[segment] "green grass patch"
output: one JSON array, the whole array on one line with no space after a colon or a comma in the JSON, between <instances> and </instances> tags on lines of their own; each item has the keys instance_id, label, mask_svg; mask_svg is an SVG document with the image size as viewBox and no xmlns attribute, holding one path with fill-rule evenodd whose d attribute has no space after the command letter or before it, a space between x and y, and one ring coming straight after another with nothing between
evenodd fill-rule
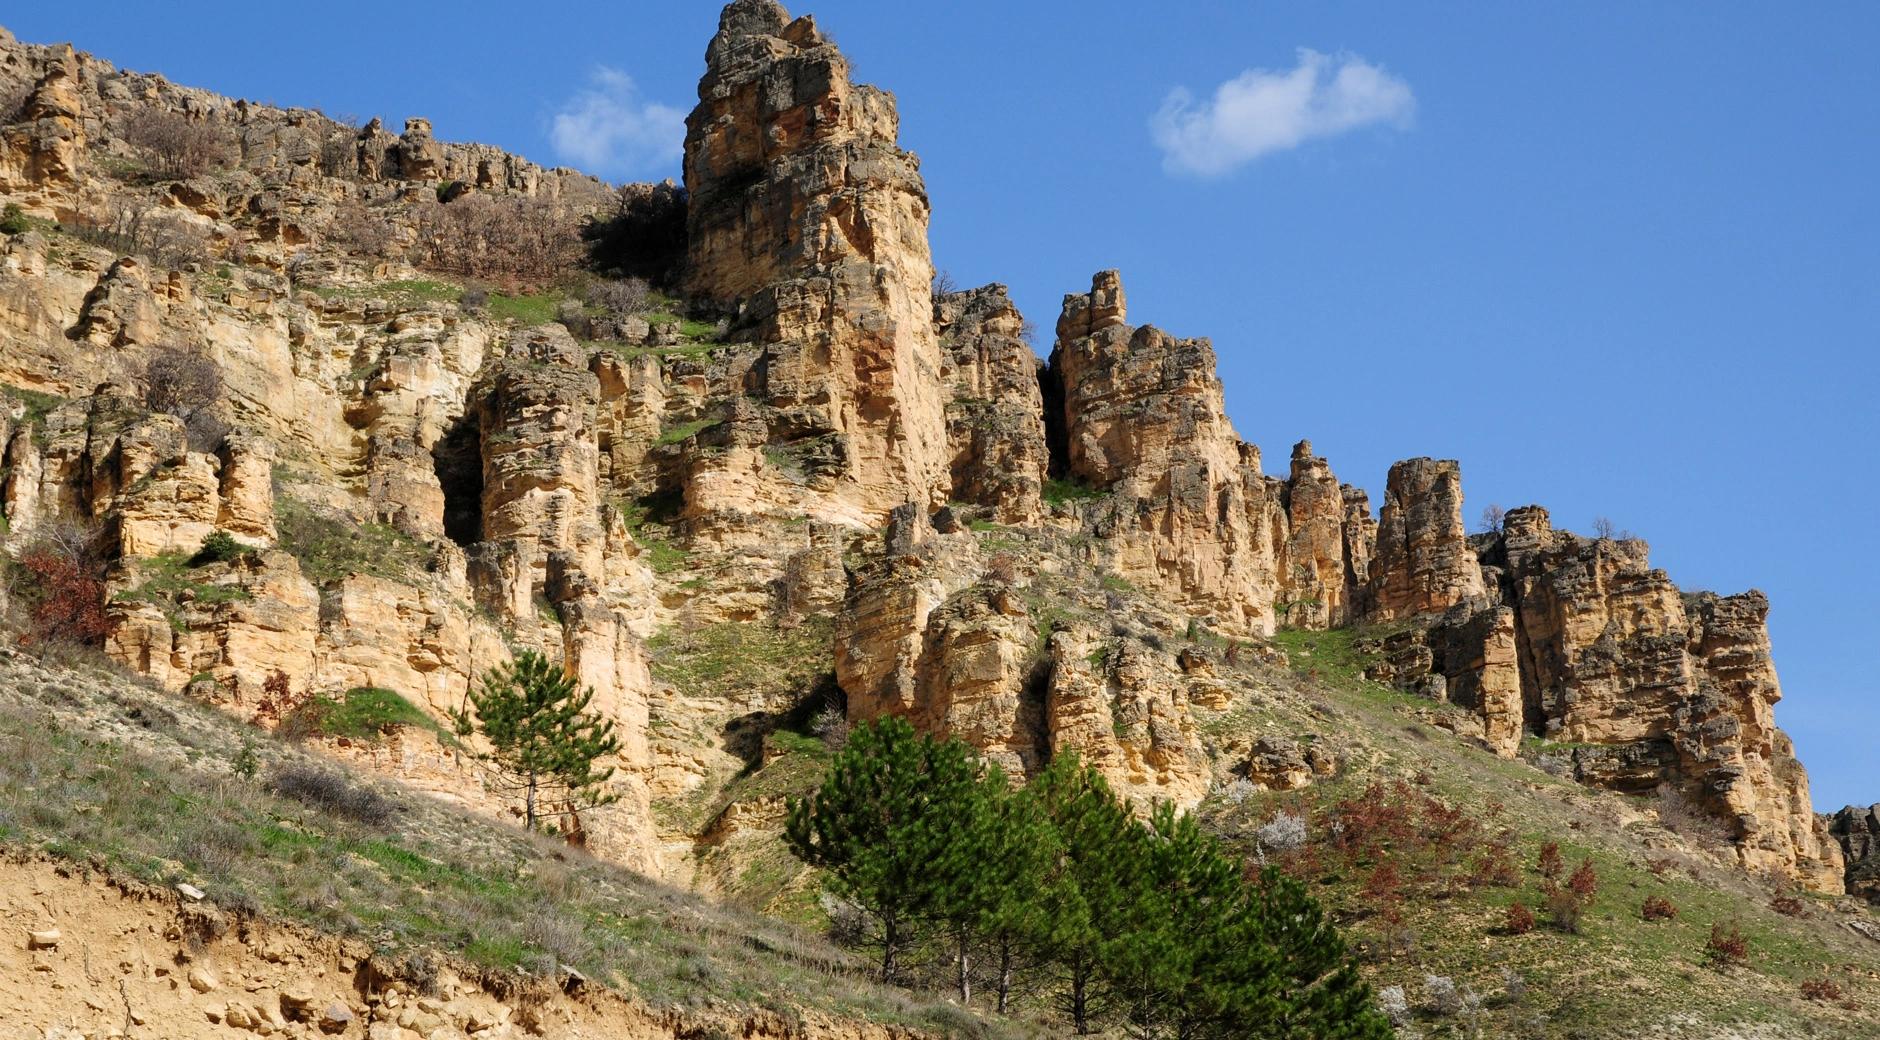
<instances>
[{"instance_id":1,"label":"green grass patch","mask_svg":"<svg viewBox=\"0 0 1880 1040\"><path fill-rule=\"evenodd\" d=\"M489 296L486 306L487 314L494 319L512 321L525 325L536 325L552 323L556 318L558 308L565 296L557 292L515 295L493 292Z\"/></svg>"},{"instance_id":2,"label":"green grass patch","mask_svg":"<svg viewBox=\"0 0 1880 1040\"><path fill-rule=\"evenodd\" d=\"M113 596L117 602L145 603L156 607L164 613L173 630L187 631L186 613L191 605L212 606L252 599L252 594L241 585L199 581L198 569L191 564L192 553L177 551L137 561L138 584Z\"/></svg>"},{"instance_id":3,"label":"green grass patch","mask_svg":"<svg viewBox=\"0 0 1880 1040\"><path fill-rule=\"evenodd\" d=\"M1044 501L1052 505L1097 499L1105 496L1107 492L1075 479L1048 478L1044 483L1042 494Z\"/></svg>"},{"instance_id":4,"label":"green grass patch","mask_svg":"<svg viewBox=\"0 0 1880 1040\"><path fill-rule=\"evenodd\" d=\"M395 691L377 687L355 687L336 697L317 695L312 700L318 731L324 735L374 742L401 725L418 728L433 733L446 744L457 745L457 738L432 717Z\"/></svg>"},{"instance_id":5,"label":"green grass patch","mask_svg":"<svg viewBox=\"0 0 1880 1040\"><path fill-rule=\"evenodd\" d=\"M365 574L386 579L407 581L427 567L432 552L424 543L388 525L373 522L359 523L339 513L327 511L287 495L276 495L276 518L279 547L297 558L304 575L318 586L329 586L352 574Z\"/></svg>"}]
</instances>

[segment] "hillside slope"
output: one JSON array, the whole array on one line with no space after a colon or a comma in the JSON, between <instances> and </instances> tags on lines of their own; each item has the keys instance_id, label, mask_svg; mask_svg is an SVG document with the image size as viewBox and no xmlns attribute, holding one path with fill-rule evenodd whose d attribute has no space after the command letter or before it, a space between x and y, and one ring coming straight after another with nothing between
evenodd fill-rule
<instances>
[{"instance_id":1,"label":"hillside slope","mask_svg":"<svg viewBox=\"0 0 1880 1040\"><path fill-rule=\"evenodd\" d=\"M1068 293L1046 345L998 284L956 292L933 272L927 194L887 92L851 81L848 60L815 23L768 0L735 0L719 14L685 141L685 184L609 186L481 146L442 143L422 118L400 133L232 99L0 34L0 496L10 627L35 653L100 654L151 689L11 660L17 766L59 777L65 812L34 811L38 774L9 772L10 840L166 883L182 879L306 925L514 968L566 962L656 1004L702 997L873 1021L950 1022L849 983L839 954L739 912L828 924L818 882L779 842L785 799L810 789L846 727L893 715L966 742L1017 778L1075 752L1139 806L1169 801L1200 814L1254 864L1271 860L1311 882L1356 938L1373 981L1406 990L1411 1031L1552 1036L1871 1035L1880 920L1863 901L1880 847L1852 814L1831 829L1811 811L1806 773L1780 728L1764 596L1678 590L1636 538L1573 534L1530 505L1469 534L1460 463L1414 456L1393 466L1377 506L1301 440L1278 476L1231 426L1211 344L1133 322L1120 272ZM621 737L607 806L552 815L575 854L509 832L516 802L447 723L485 672L525 650L565 662ZM418 795L389 825L310 816L227 771L251 742L266 768L301 757L277 736ZM119 757L182 805L212 796L217 830L179 848L137 797L132 830L96 832ZM724 914L681 899L720 939L785 953L702 968L650 920L674 897L648 876L733 904ZM1576 922L1542 904L1584 860L1594 889ZM1515 900L1537 911L1538 929L1511 928Z\"/></svg>"}]
</instances>

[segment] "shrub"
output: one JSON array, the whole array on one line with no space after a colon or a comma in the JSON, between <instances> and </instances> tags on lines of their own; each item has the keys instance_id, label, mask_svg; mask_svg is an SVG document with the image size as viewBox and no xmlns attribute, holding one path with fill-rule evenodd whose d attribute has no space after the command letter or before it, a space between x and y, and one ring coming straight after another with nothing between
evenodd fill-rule
<instances>
[{"instance_id":1,"label":"shrub","mask_svg":"<svg viewBox=\"0 0 1880 1040\"><path fill-rule=\"evenodd\" d=\"M340 774L305 764L284 765L272 773L266 784L268 790L280 796L294 800L332 815L372 826L382 825L389 820L396 810L395 804L375 791L352 783Z\"/></svg>"},{"instance_id":2,"label":"shrub","mask_svg":"<svg viewBox=\"0 0 1880 1040\"><path fill-rule=\"evenodd\" d=\"M637 277L617 280L601 280L591 283L584 294L585 302L589 305L617 315L629 315L641 313L648 308L650 288L647 282Z\"/></svg>"},{"instance_id":3,"label":"shrub","mask_svg":"<svg viewBox=\"0 0 1880 1040\"><path fill-rule=\"evenodd\" d=\"M169 345L155 348L146 361L143 373L144 403L151 411L183 419L190 448L197 451L212 451L226 435L228 428L212 411L223 399L224 387L220 366L203 352L192 347Z\"/></svg>"},{"instance_id":4,"label":"shrub","mask_svg":"<svg viewBox=\"0 0 1880 1040\"><path fill-rule=\"evenodd\" d=\"M9 235L17 235L26 232L31 226L22 209L17 203L6 203L4 210L0 210L0 232Z\"/></svg>"},{"instance_id":5,"label":"shrub","mask_svg":"<svg viewBox=\"0 0 1880 1040\"><path fill-rule=\"evenodd\" d=\"M1748 943L1736 922L1725 923L1720 921L1713 924L1706 946L1706 957L1714 966L1721 967L1743 963L1748 958Z\"/></svg>"},{"instance_id":6,"label":"shrub","mask_svg":"<svg viewBox=\"0 0 1880 1040\"><path fill-rule=\"evenodd\" d=\"M499 281L507 284L547 282L564 273L577 259L573 221L560 207L548 200L474 193L447 203L428 203L418 210L418 255L412 258L419 266L467 277Z\"/></svg>"},{"instance_id":7,"label":"shrub","mask_svg":"<svg viewBox=\"0 0 1880 1040\"><path fill-rule=\"evenodd\" d=\"M1676 918L1678 914L1677 908L1667 899L1661 896L1652 896L1645 899L1641 907L1641 915L1644 920L1651 921L1671 920Z\"/></svg>"},{"instance_id":8,"label":"shrub","mask_svg":"<svg viewBox=\"0 0 1880 1040\"><path fill-rule=\"evenodd\" d=\"M1800 984L1801 993L1806 999L1827 1002L1840 1001L1845 995L1843 989L1833 980L1821 978L1805 980Z\"/></svg>"},{"instance_id":9,"label":"shrub","mask_svg":"<svg viewBox=\"0 0 1880 1040\"><path fill-rule=\"evenodd\" d=\"M350 254L374 258L384 257L396 238L395 228L388 220L359 201L350 200L338 206L327 232L328 241Z\"/></svg>"},{"instance_id":10,"label":"shrub","mask_svg":"<svg viewBox=\"0 0 1880 1040\"><path fill-rule=\"evenodd\" d=\"M297 713L308 698L310 691L304 691L297 699L292 692L290 678L285 672L277 668L270 672L263 683L263 694L256 706L255 721L262 724L277 724Z\"/></svg>"},{"instance_id":11,"label":"shrub","mask_svg":"<svg viewBox=\"0 0 1880 1040\"><path fill-rule=\"evenodd\" d=\"M1532 911L1523 903L1517 900L1507 907L1505 930L1512 935L1523 935L1532 931L1536 925L1536 919Z\"/></svg>"},{"instance_id":12,"label":"shrub","mask_svg":"<svg viewBox=\"0 0 1880 1040\"><path fill-rule=\"evenodd\" d=\"M102 218L86 217L61 226L80 239L120 253L142 255L169 268L180 268L207 261L210 257L212 240L208 230L176 213L162 211L146 201L121 199L113 202Z\"/></svg>"},{"instance_id":13,"label":"shrub","mask_svg":"<svg viewBox=\"0 0 1880 1040\"><path fill-rule=\"evenodd\" d=\"M241 542L226 532L216 531L208 535L195 555L189 561L190 566L201 566L211 563L226 563L253 556L256 550Z\"/></svg>"},{"instance_id":14,"label":"shrub","mask_svg":"<svg viewBox=\"0 0 1880 1040\"><path fill-rule=\"evenodd\" d=\"M1405 991L1402 986L1389 986L1379 990L1377 994L1377 1005L1379 1010L1395 1028L1407 1025L1412 1017Z\"/></svg>"},{"instance_id":15,"label":"shrub","mask_svg":"<svg viewBox=\"0 0 1880 1040\"><path fill-rule=\"evenodd\" d=\"M1305 821L1301 816L1280 810L1265 824L1258 829L1256 836L1262 850L1278 853L1288 852L1302 847L1307 841L1308 833Z\"/></svg>"},{"instance_id":16,"label":"shrub","mask_svg":"<svg viewBox=\"0 0 1880 1040\"><path fill-rule=\"evenodd\" d=\"M1790 894L1784 894L1773 898L1769 904L1771 909L1778 913L1792 917L1806 917L1806 905L1802 899Z\"/></svg>"},{"instance_id":17,"label":"shrub","mask_svg":"<svg viewBox=\"0 0 1880 1040\"><path fill-rule=\"evenodd\" d=\"M1558 878L1564 870L1564 863L1558 842L1548 842L1542 848L1539 854L1537 869L1544 879L1553 880Z\"/></svg>"},{"instance_id":18,"label":"shrub","mask_svg":"<svg viewBox=\"0 0 1880 1040\"><path fill-rule=\"evenodd\" d=\"M30 581L20 582L16 592L30 605L31 641L96 646L110 630L102 561L94 532L84 528L66 527L54 531L31 545L20 557L19 566Z\"/></svg>"},{"instance_id":19,"label":"shrub","mask_svg":"<svg viewBox=\"0 0 1880 1040\"><path fill-rule=\"evenodd\" d=\"M173 178L195 178L211 169L232 164L239 155L239 147L232 133L218 124L207 120L195 120L181 112L146 105L139 107L126 121L122 136L128 143L146 153L158 171Z\"/></svg>"},{"instance_id":20,"label":"shrub","mask_svg":"<svg viewBox=\"0 0 1880 1040\"><path fill-rule=\"evenodd\" d=\"M459 299L459 303L462 308L473 313L482 311L488 305L490 294L488 290L480 287L469 289L463 292Z\"/></svg>"},{"instance_id":21,"label":"shrub","mask_svg":"<svg viewBox=\"0 0 1880 1040\"><path fill-rule=\"evenodd\" d=\"M830 705L820 709L810 724L813 732L822 739L826 745L833 749L839 749L846 744L850 731L850 726L845 713L840 707Z\"/></svg>"},{"instance_id":22,"label":"shrub","mask_svg":"<svg viewBox=\"0 0 1880 1040\"><path fill-rule=\"evenodd\" d=\"M1565 932L1578 934L1585 910L1591 905L1597 891L1597 876L1591 860L1586 858L1563 885L1552 879L1545 881L1543 887L1547 907L1554 924Z\"/></svg>"}]
</instances>

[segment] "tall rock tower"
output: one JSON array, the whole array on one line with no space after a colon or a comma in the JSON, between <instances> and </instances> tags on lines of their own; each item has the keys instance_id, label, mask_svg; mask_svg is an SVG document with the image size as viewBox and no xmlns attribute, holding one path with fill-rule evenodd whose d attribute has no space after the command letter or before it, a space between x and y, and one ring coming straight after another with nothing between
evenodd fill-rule
<instances>
[{"instance_id":1,"label":"tall rock tower","mask_svg":"<svg viewBox=\"0 0 1880 1040\"><path fill-rule=\"evenodd\" d=\"M891 94L850 82L848 62L807 16L793 20L775 0L738 0L724 8L688 125L684 173L688 191L688 288L693 296L735 313L736 336L763 345L745 378L744 392L761 414L740 424L742 443L731 445L721 465L743 471L696 474L686 509L694 517L751 509L752 499L842 522L875 524L901 502L943 502L948 481L942 354L933 325L927 197L915 157L897 147L898 118Z\"/></svg>"}]
</instances>

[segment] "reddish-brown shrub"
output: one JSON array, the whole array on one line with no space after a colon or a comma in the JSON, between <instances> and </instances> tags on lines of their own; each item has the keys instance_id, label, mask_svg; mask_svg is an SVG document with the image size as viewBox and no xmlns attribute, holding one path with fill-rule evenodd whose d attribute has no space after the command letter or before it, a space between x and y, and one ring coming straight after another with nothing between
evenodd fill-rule
<instances>
[{"instance_id":1,"label":"reddish-brown shrub","mask_svg":"<svg viewBox=\"0 0 1880 1040\"><path fill-rule=\"evenodd\" d=\"M1377 863L1367 877L1361 896L1366 906L1387 920L1393 921L1401 917L1401 904L1403 899L1401 875L1393 861L1387 859Z\"/></svg>"},{"instance_id":2,"label":"reddish-brown shrub","mask_svg":"<svg viewBox=\"0 0 1880 1040\"><path fill-rule=\"evenodd\" d=\"M1550 880L1557 879L1564 870L1564 860L1557 842L1549 842L1542 847L1538 860L1537 867L1542 877Z\"/></svg>"},{"instance_id":3,"label":"reddish-brown shrub","mask_svg":"<svg viewBox=\"0 0 1880 1040\"><path fill-rule=\"evenodd\" d=\"M1716 922L1712 927L1706 946L1707 957L1714 965L1721 966L1740 964L1748 958L1748 942L1735 922L1728 923Z\"/></svg>"},{"instance_id":4,"label":"reddish-brown shrub","mask_svg":"<svg viewBox=\"0 0 1880 1040\"><path fill-rule=\"evenodd\" d=\"M1801 993L1806 999L1828 1002L1840 1001L1845 995L1843 989L1833 980L1822 978L1805 980L1800 985Z\"/></svg>"},{"instance_id":5,"label":"reddish-brown shrub","mask_svg":"<svg viewBox=\"0 0 1880 1040\"><path fill-rule=\"evenodd\" d=\"M1587 857L1575 870L1568 880L1567 885L1570 890L1590 901L1596 895L1598 886L1597 874L1593 862Z\"/></svg>"},{"instance_id":6,"label":"reddish-brown shrub","mask_svg":"<svg viewBox=\"0 0 1880 1040\"><path fill-rule=\"evenodd\" d=\"M1794 895L1784 894L1773 898L1769 904L1771 909L1786 916L1795 917L1801 917L1806 916L1806 905L1802 899Z\"/></svg>"},{"instance_id":7,"label":"reddish-brown shrub","mask_svg":"<svg viewBox=\"0 0 1880 1040\"><path fill-rule=\"evenodd\" d=\"M1506 916L1506 931L1512 935L1523 935L1533 930L1537 923L1533 912L1521 902L1517 900L1509 905Z\"/></svg>"},{"instance_id":8,"label":"reddish-brown shrub","mask_svg":"<svg viewBox=\"0 0 1880 1040\"><path fill-rule=\"evenodd\" d=\"M1677 908L1667 899L1661 896L1650 896L1644 900L1641 909L1641 917L1647 921L1674 920L1678 913Z\"/></svg>"},{"instance_id":9,"label":"reddish-brown shrub","mask_svg":"<svg viewBox=\"0 0 1880 1040\"><path fill-rule=\"evenodd\" d=\"M283 670L275 669L264 680L262 697L257 703L254 721L262 725L277 725L288 718L297 716L301 712L311 695L311 689L302 690L297 696L292 690L289 676Z\"/></svg>"},{"instance_id":10,"label":"reddish-brown shrub","mask_svg":"<svg viewBox=\"0 0 1880 1040\"><path fill-rule=\"evenodd\" d=\"M1509 841L1504 837L1496 840L1481 850L1475 858L1470 877L1471 883L1479 886L1512 887L1518 885L1520 880L1519 871Z\"/></svg>"},{"instance_id":11,"label":"reddish-brown shrub","mask_svg":"<svg viewBox=\"0 0 1880 1040\"><path fill-rule=\"evenodd\" d=\"M76 528L58 531L34 543L20 556L19 565L31 580L20 583L18 591L28 604L31 630L26 639L32 642L60 642L88 645L99 645L109 630L103 569L91 533Z\"/></svg>"}]
</instances>

